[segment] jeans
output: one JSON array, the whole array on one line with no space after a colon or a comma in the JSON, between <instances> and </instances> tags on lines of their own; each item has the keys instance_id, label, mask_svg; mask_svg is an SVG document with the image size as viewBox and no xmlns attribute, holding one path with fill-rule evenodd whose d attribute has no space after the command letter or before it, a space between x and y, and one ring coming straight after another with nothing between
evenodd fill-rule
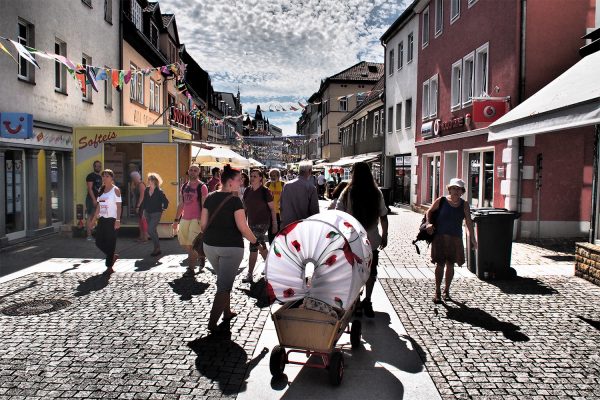
<instances>
[{"instance_id":1,"label":"jeans","mask_svg":"<svg viewBox=\"0 0 600 400\"><path fill-rule=\"evenodd\" d=\"M151 213L145 212L145 216L147 221L148 227L148 234L152 241L155 248L159 248L160 244L159 243L159 238L157 228L161 218L162 212L155 212Z\"/></svg>"},{"instance_id":2,"label":"jeans","mask_svg":"<svg viewBox=\"0 0 600 400\"><path fill-rule=\"evenodd\" d=\"M114 256L116 247L117 233L115 226L116 218L107 218L99 217L97 223L95 244L106 256L105 266L112 267L114 263Z\"/></svg>"},{"instance_id":3,"label":"jeans","mask_svg":"<svg viewBox=\"0 0 600 400\"><path fill-rule=\"evenodd\" d=\"M207 258L217 275L217 293L231 291L240 265L243 259L244 252L244 248L236 247L220 247L203 244L203 248Z\"/></svg>"}]
</instances>

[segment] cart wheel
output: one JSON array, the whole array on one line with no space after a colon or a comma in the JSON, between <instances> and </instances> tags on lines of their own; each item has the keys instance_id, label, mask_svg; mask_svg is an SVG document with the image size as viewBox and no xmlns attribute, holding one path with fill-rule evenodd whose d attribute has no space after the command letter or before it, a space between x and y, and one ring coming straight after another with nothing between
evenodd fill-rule
<instances>
[{"instance_id":1,"label":"cart wheel","mask_svg":"<svg viewBox=\"0 0 600 400\"><path fill-rule=\"evenodd\" d=\"M337 350L330 355L329 371L329 375L330 383L335 386L339 386L343 378L344 370L344 365L343 354Z\"/></svg>"},{"instance_id":2,"label":"cart wheel","mask_svg":"<svg viewBox=\"0 0 600 400\"><path fill-rule=\"evenodd\" d=\"M361 343L361 333L362 329L360 320L354 320L351 325L350 340L353 349L355 349L359 347Z\"/></svg>"},{"instance_id":3,"label":"cart wheel","mask_svg":"<svg viewBox=\"0 0 600 400\"><path fill-rule=\"evenodd\" d=\"M278 345L273 348L271 353L270 360L270 372L274 378L278 378L282 376L287 362L286 352L284 347Z\"/></svg>"}]
</instances>

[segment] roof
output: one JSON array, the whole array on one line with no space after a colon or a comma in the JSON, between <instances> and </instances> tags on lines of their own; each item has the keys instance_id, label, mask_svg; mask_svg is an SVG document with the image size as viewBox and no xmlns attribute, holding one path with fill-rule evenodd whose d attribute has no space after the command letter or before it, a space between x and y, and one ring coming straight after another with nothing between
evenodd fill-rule
<instances>
[{"instance_id":1,"label":"roof","mask_svg":"<svg viewBox=\"0 0 600 400\"><path fill-rule=\"evenodd\" d=\"M384 74L384 64L371 62L362 61L338 73L327 78L327 80L338 80L361 81L376 81Z\"/></svg>"},{"instance_id":2,"label":"roof","mask_svg":"<svg viewBox=\"0 0 600 400\"><path fill-rule=\"evenodd\" d=\"M381 100L381 96L383 92L385 83L385 76L382 76L376 84L372 87L371 92L363 101L360 106L356 107L353 111L348 114L344 116L338 125L340 125L359 113L370 105L374 103L378 100Z\"/></svg>"},{"instance_id":3,"label":"roof","mask_svg":"<svg viewBox=\"0 0 600 400\"><path fill-rule=\"evenodd\" d=\"M415 0L409 5L386 31L381 37L380 40L385 43L391 39L396 33L404 24L406 22L414 15L414 9L416 5L420 0Z\"/></svg>"},{"instance_id":4,"label":"roof","mask_svg":"<svg viewBox=\"0 0 600 400\"><path fill-rule=\"evenodd\" d=\"M158 2L149 2L147 6L143 9L143 12L154 12L157 6L158 6Z\"/></svg>"},{"instance_id":5,"label":"roof","mask_svg":"<svg viewBox=\"0 0 600 400\"><path fill-rule=\"evenodd\" d=\"M163 25L166 27L170 24L172 19L174 18L174 14L162 14Z\"/></svg>"}]
</instances>

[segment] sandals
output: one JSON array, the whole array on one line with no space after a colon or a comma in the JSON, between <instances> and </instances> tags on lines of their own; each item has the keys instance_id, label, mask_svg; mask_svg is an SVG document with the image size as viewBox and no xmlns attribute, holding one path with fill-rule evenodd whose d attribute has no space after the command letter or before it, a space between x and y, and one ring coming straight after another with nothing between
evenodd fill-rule
<instances>
[{"instance_id":1,"label":"sandals","mask_svg":"<svg viewBox=\"0 0 600 400\"><path fill-rule=\"evenodd\" d=\"M441 292L437 291L436 290L435 296L433 298L433 302L436 304L440 304L442 302L441 297Z\"/></svg>"},{"instance_id":2,"label":"sandals","mask_svg":"<svg viewBox=\"0 0 600 400\"><path fill-rule=\"evenodd\" d=\"M448 291L444 291L443 295L443 299L444 301L448 301L452 299L451 298Z\"/></svg>"},{"instance_id":3,"label":"sandals","mask_svg":"<svg viewBox=\"0 0 600 400\"><path fill-rule=\"evenodd\" d=\"M230 321L238 315L238 313L234 312L232 312L228 315L223 315L223 320L226 321Z\"/></svg>"}]
</instances>

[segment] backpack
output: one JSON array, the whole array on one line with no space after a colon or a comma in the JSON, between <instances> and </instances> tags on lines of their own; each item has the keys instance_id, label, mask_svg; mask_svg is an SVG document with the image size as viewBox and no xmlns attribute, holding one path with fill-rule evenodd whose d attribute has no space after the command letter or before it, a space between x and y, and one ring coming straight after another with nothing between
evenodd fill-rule
<instances>
[{"instance_id":1,"label":"backpack","mask_svg":"<svg viewBox=\"0 0 600 400\"><path fill-rule=\"evenodd\" d=\"M206 186L205 185L202 181L199 181L199 183L196 189L197 191L197 198L199 203L200 209L201 212L203 207L202 204L202 186ZM181 193L182 199L185 190L189 184L189 181L184 183L184 184L181 188Z\"/></svg>"},{"instance_id":2,"label":"backpack","mask_svg":"<svg viewBox=\"0 0 600 400\"><path fill-rule=\"evenodd\" d=\"M429 246L432 242L434 238L435 234L435 229L432 234L429 234L426 229L427 223L427 218L425 214L422 219L419 227L419 231L417 235L415 240L412 241L412 243L415 247L417 254L421 255L419 247L417 245L417 241L425 241ZM430 223L435 227L440 210L443 204L447 199L442 195L438 209L433 212L432 213L431 219Z\"/></svg>"}]
</instances>

